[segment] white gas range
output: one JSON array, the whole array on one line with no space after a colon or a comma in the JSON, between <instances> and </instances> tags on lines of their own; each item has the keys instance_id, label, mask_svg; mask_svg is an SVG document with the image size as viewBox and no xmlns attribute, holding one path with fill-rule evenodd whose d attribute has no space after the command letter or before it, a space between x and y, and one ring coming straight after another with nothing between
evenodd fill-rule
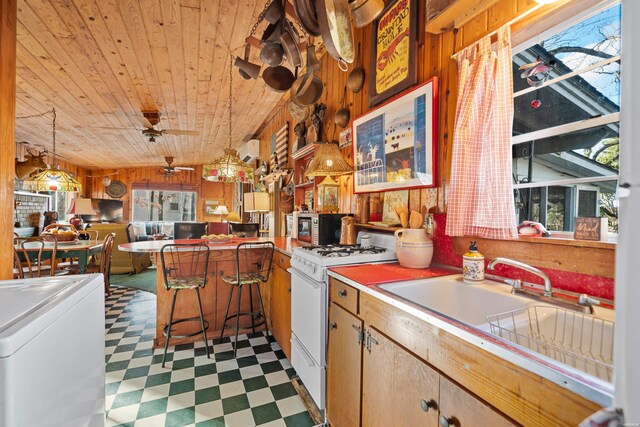
<instances>
[{"instance_id":1,"label":"white gas range","mask_svg":"<svg viewBox=\"0 0 640 427\"><path fill-rule=\"evenodd\" d=\"M356 245L352 246L331 245L327 246L311 246L293 249L290 272L291 273L292 313L291 319L292 335L291 341L292 345L292 364L320 410L325 409L327 331L328 315L328 267L343 265L391 261L397 260L395 249L395 237L389 234L359 232ZM364 248L359 245L363 235L370 235L370 248Z\"/></svg>"}]
</instances>

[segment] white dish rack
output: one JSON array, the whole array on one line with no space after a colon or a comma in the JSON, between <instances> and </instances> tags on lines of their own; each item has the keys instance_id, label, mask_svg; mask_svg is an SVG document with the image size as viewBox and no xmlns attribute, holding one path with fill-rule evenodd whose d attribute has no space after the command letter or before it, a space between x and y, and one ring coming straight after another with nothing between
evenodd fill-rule
<instances>
[{"instance_id":1,"label":"white dish rack","mask_svg":"<svg viewBox=\"0 0 640 427\"><path fill-rule=\"evenodd\" d=\"M613 352L613 338L614 322L590 315L551 306L536 305L525 308L489 316L487 318L491 329L491 333L573 367L579 370L610 382L612 378Z\"/></svg>"}]
</instances>

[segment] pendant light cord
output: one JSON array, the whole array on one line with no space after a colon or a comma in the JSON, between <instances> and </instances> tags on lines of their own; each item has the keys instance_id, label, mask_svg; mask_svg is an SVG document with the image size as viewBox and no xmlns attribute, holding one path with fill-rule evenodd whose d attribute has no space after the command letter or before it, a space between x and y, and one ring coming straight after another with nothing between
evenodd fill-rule
<instances>
[{"instance_id":1,"label":"pendant light cord","mask_svg":"<svg viewBox=\"0 0 640 427\"><path fill-rule=\"evenodd\" d=\"M232 110L232 72L233 56L231 53L230 58L229 75L228 108L228 119L229 135L228 137L229 141L228 148L231 148L232 142L232 120L231 116Z\"/></svg>"}]
</instances>

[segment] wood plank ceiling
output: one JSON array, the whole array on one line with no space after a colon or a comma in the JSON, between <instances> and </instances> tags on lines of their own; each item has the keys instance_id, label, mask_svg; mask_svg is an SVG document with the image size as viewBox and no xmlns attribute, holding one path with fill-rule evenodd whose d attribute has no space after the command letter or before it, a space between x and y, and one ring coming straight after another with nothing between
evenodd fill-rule
<instances>
[{"instance_id":1,"label":"wood plank ceiling","mask_svg":"<svg viewBox=\"0 0 640 427\"><path fill-rule=\"evenodd\" d=\"M88 168L130 167L162 164L164 156L175 156L175 164L203 164L219 155L228 143L227 107L228 103L228 70L231 65L229 47L237 55L242 55L244 41L265 5L265 0L18 0L17 57L17 116L22 117L43 112L55 107L57 112L57 153L71 163ZM233 143L234 149L252 136L283 95L269 90L261 80L245 80L233 69ZM16 120L16 141L52 149L51 116ZM142 110L157 110L161 112L160 129L199 130L198 137L163 135L152 144L141 134L142 126L137 118ZM259 64L257 48L252 50L251 60Z\"/></svg>"}]
</instances>

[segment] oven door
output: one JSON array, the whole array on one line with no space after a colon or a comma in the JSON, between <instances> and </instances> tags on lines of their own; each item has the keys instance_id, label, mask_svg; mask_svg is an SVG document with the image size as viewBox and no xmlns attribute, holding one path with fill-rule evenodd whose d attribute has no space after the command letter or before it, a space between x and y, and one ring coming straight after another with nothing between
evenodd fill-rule
<instances>
[{"instance_id":1,"label":"oven door","mask_svg":"<svg viewBox=\"0 0 640 427\"><path fill-rule=\"evenodd\" d=\"M312 226L313 218L309 216L298 216L297 239L304 242L312 244L313 235Z\"/></svg>"},{"instance_id":2,"label":"oven door","mask_svg":"<svg viewBox=\"0 0 640 427\"><path fill-rule=\"evenodd\" d=\"M328 320L327 303L328 296L326 284L314 280L298 270L292 268L288 270L291 274L291 323L292 331L307 352L319 366L325 367L326 339L327 333L326 329Z\"/></svg>"}]
</instances>

